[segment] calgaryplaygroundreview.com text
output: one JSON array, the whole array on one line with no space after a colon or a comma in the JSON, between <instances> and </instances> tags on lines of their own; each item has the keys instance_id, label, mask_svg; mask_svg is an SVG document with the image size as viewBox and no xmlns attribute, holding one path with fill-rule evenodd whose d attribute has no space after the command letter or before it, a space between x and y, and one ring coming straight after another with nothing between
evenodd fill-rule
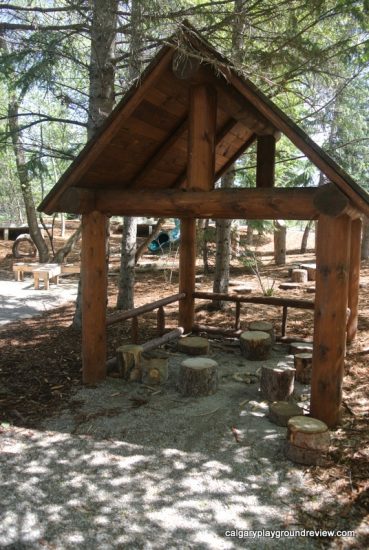
<instances>
[{"instance_id":1,"label":"calgaryplaygroundreview.com text","mask_svg":"<svg viewBox=\"0 0 369 550\"><path fill-rule=\"evenodd\" d=\"M232 538L252 538L250 539L263 538L280 539L286 537L290 538L297 537L317 537L321 538L328 537L355 537L355 531L345 530L325 530L321 529L317 530L310 530L306 529L296 530L268 530L264 529L260 530L247 530L232 529L224 531L225 536Z\"/></svg>"}]
</instances>

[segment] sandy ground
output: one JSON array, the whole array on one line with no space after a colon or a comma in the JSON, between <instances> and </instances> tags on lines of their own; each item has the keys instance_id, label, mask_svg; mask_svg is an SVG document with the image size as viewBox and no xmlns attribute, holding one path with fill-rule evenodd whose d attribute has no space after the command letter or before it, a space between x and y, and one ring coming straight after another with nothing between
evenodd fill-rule
<instances>
[{"instance_id":1,"label":"sandy ground","mask_svg":"<svg viewBox=\"0 0 369 550\"><path fill-rule=\"evenodd\" d=\"M213 340L210 355L219 365L219 391L214 395L201 398L182 397L177 390L178 368L185 356L172 348L168 381L157 390L111 377L96 388L79 388L63 414L43 421L44 431L24 430L8 427L2 433L2 485L0 543L4 548L107 549L209 549L256 548L305 549L330 547L329 538L316 536L292 536L292 531L309 529L309 524L303 518L304 511L325 515L325 509L335 505L335 496L327 493L325 487L305 483L308 468L293 464L284 457L286 430L268 421L268 404L260 399L257 376L248 384L235 379L234 375L259 374L261 364L290 363L287 346L276 343L271 359L266 362L251 362L242 357L236 342L230 342L226 351L219 341ZM296 384L295 397L302 407L307 406L309 387ZM338 517L334 529L350 530L347 519ZM341 540L348 549L354 539L346 538ZM274 531L273 539L267 536L266 531ZM132 403L144 401L137 409ZM322 519L321 530L327 528Z\"/></svg>"},{"instance_id":2,"label":"sandy ground","mask_svg":"<svg viewBox=\"0 0 369 550\"><path fill-rule=\"evenodd\" d=\"M75 300L77 295L77 282L74 281L62 280L59 285L50 284L49 291L42 288L38 290L34 290L33 278L28 278L21 282L15 281L0 281L0 326L17 320L31 318L45 312L59 307L67 303Z\"/></svg>"}]
</instances>

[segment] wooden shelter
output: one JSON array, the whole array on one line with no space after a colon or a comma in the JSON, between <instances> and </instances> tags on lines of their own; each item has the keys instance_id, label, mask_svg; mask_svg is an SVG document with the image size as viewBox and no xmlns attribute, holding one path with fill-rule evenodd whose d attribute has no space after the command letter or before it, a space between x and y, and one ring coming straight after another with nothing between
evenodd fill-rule
<instances>
[{"instance_id":1,"label":"wooden shelter","mask_svg":"<svg viewBox=\"0 0 369 550\"><path fill-rule=\"evenodd\" d=\"M316 144L274 104L249 81L238 74L227 60L220 55L191 28L185 26L161 49L135 86L128 92L109 117L98 135L90 141L38 208L46 213L65 212L82 214L83 378L86 383L94 383L106 377L106 313L107 279L105 255L107 217L112 215L181 217L180 263L179 302L179 324L188 333L194 325L194 301L201 293L195 293L195 218L270 219L318 219L318 234L311 414L333 427L339 419L346 338L351 342L357 330L360 255L361 213L369 214L369 196ZM331 183L321 188L274 188L275 143L282 132L328 177ZM257 141L257 168L255 189L214 189L215 182L250 145Z\"/></svg>"}]
</instances>

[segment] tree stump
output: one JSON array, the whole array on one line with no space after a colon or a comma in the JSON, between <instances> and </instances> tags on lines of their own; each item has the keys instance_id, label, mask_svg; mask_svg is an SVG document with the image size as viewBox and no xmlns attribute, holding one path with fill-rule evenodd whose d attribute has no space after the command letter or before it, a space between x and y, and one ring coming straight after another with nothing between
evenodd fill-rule
<instances>
[{"instance_id":1,"label":"tree stump","mask_svg":"<svg viewBox=\"0 0 369 550\"><path fill-rule=\"evenodd\" d=\"M293 461L301 464L318 465L323 465L326 461L326 453L328 452L330 443L330 434L326 424L314 418L303 416L297 416L292 418L288 422L287 443L285 451L287 458Z\"/></svg>"},{"instance_id":2,"label":"tree stump","mask_svg":"<svg viewBox=\"0 0 369 550\"><path fill-rule=\"evenodd\" d=\"M141 381L142 376L141 367L141 355L143 351L143 347L139 345L132 344L128 344L120 347L116 349L116 355L119 372L122 378L128 380L137 381Z\"/></svg>"},{"instance_id":3,"label":"tree stump","mask_svg":"<svg viewBox=\"0 0 369 550\"><path fill-rule=\"evenodd\" d=\"M181 363L180 368L178 386L179 392L184 396L195 396L193 397L207 396L216 393L218 386L218 376L217 371L218 365L214 360L204 357L200 357L196 358L191 358L187 359Z\"/></svg>"},{"instance_id":4,"label":"tree stump","mask_svg":"<svg viewBox=\"0 0 369 550\"><path fill-rule=\"evenodd\" d=\"M299 353L294 356L294 365L296 370L296 374L295 376L297 381L307 385L311 382L312 362L312 353Z\"/></svg>"},{"instance_id":5,"label":"tree stump","mask_svg":"<svg viewBox=\"0 0 369 550\"><path fill-rule=\"evenodd\" d=\"M272 402L277 401L287 401L293 393L294 387L294 383L295 369L291 367L287 366L286 367L280 366L274 368L263 366L261 370L260 387L262 398Z\"/></svg>"},{"instance_id":6,"label":"tree stump","mask_svg":"<svg viewBox=\"0 0 369 550\"><path fill-rule=\"evenodd\" d=\"M152 385L156 385L164 383L168 378L168 367L169 355L162 350L155 350L148 352L144 352L141 357L142 381L145 384Z\"/></svg>"},{"instance_id":7,"label":"tree stump","mask_svg":"<svg viewBox=\"0 0 369 550\"><path fill-rule=\"evenodd\" d=\"M275 334L274 327L271 322L263 321L253 321L249 323L248 327L250 331L260 331L268 333L270 336L272 341L272 345L275 341Z\"/></svg>"},{"instance_id":8,"label":"tree stump","mask_svg":"<svg viewBox=\"0 0 369 550\"><path fill-rule=\"evenodd\" d=\"M301 288L301 284L296 282L284 282L286 283L281 283L278 288L284 290L294 290L300 288Z\"/></svg>"},{"instance_id":9,"label":"tree stump","mask_svg":"<svg viewBox=\"0 0 369 550\"><path fill-rule=\"evenodd\" d=\"M293 342L292 344L291 342L289 349L289 354L294 355L302 353L312 353L313 349L313 344L304 342Z\"/></svg>"},{"instance_id":10,"label":"tree stump","mask_svg":"<svg viewBox=\"0 0 369 550\"><path fill-rule=\"evenodd\" d=\"M190 355L206 355L209 351L209 342L207 338L193 336L189 337L184 337L179 340L177 348L180 352Z\"/></svg>"},{"instance_id":11,"label":"tree stump","mask_svg":"<svg viewBox=\"0 0 369 550\"><path fill-rule=\"evenodd\" d=\"M269 417L270 421L280 426L286 427L288 423L289 419L295 416L303 415L303 410L298 405L284 401L277 401L269 404Z\"/></svg>"},{"instance_id":12,"label":"tree stump","mask_svg":"<svg viewBox=\"0 0 369 550\"><path fill-rule=\"evenodd\" d=\"M308 279L308 273L306 269L295 269L293 270L292 271L291 278L292 282L305 283L307 283Z\"/></svg>"},{"instance_id":13,"label":"tree stump","mask_svg":"<svg viewBox=\"0 0 369 550\"><path fill-rule=\"evenodd\" d=\"M262 331L258 331L251 331L243 332L240 336L240 342L241 354L245 357L250 360L261 360L266 359L269 357L271 350L272 342L270 334Z\"/></svg>"}]
</instances>

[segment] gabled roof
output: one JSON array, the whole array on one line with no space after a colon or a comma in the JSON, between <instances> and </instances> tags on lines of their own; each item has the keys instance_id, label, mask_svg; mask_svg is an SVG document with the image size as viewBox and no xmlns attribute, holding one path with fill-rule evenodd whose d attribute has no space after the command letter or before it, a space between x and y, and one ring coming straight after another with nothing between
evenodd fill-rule
<instances>
[{"instance_id":1,"label":"gabled roof","mask_svg":"<svg viewBox=\"0 0 369 550\"><path fill-rule=\"evenodd\" d=\"M299 127L250 81L239 75L230 62L205 41L193 28L186 24L161 49L142 75L138 83L132 87L112 112L99 132L84 148L39 206L40 211L50 212L58 211L58 201L69 187L123 189L154 189L159 190L184 187L186 181L189 92L191 86L201 83L207 83L215 88L217 93L217 109L215 182L236 159L252 144L258 135L283 133L325 174L327 178L339 187L359 210L369 215L369 195Z\"/></svg>"}]
</instances>

